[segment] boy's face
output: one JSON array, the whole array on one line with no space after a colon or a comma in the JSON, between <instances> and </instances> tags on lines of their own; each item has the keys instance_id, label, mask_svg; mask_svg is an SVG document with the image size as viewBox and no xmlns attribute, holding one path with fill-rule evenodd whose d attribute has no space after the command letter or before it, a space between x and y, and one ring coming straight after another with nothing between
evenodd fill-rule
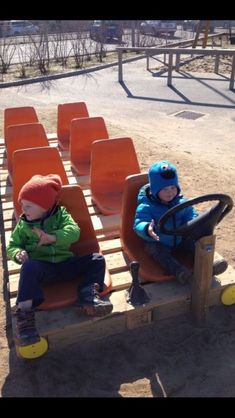
<instances>
[{"instance_id":1,"label":"boy's face","mask_svg":"<svg viewBox=\"0 0 235 418\"><path fill-rule=\"evenodd\" d=\"M22 210L25 215L27 220L30 221L42 218L43 216L43 215L48 211L42 208L38 205L34 203L24 199L23 200L22 198L21 203Z\"/></svg>"},{"instance_id":2,"label":"boy's face","mask_svg":"<svg viewBox=\"0 0 235 418\"><path fill-rule=\"evenodd\" d=\"M160 192L158 194L159 199L164 203L168 203L169 202L176 197L178 191L176 186L172 185L170 186L168 186L160 190Z\"/></svg>"}]
</instances>

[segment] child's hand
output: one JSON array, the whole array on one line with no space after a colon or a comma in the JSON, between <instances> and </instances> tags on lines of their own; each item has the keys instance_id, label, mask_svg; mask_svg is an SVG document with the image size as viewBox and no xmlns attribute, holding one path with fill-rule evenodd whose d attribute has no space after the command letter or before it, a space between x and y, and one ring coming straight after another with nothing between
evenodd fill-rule
<instances>
[{"instance_id":1,"label":"child's hand","mask_svg":"<svg viewBox=\"0 0 235 418\"><path fill-rule=\"evenodd\" d=\"M48 234L46 233L42 230L36 227L33 227L32 229L36 234L39 238L39 241L38 246L50 244L54 243L56 240L56 236L54 235Z\"/></svg>"},{"instance_id":2,"label":"child's hand","mask_svg":"<svg viewBox=\"0 0 235 418\"><path fill-rule=\"evenodd\" d=\"M151 236L154 240L158 241L160 240L159 236L155 233L154 228L154 220L152 219L148 227L148 232L149 236Z\"/></svg>"},{"instance_id":3,"label":"child's hand","mask_svg":"<svg viewBox=\"0 0 235 418\"><path fill-rule=\"evenodd\" d=\"M21 251L16 254L16 259L19 263L23 264L24 262L28 260L29 257L28 256L27 252L24 250Z\"/></svg>"}]
</instances>

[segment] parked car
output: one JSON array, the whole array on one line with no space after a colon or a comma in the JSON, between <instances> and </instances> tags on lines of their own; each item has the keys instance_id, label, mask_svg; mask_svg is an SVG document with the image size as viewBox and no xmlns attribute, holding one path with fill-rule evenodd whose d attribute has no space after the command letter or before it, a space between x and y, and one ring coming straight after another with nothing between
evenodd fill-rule
<instances>
[{"instance_id":1,"label":"parked car","mask_svg":"<svg viewBox=\"0 0 235 418\"><path fill-rule=\"evenodd\" d=\"M121 23L119 21L111 20L95 20L91 23L90 30L90 38L97 41L100 41L104 42L108 40L112 40L116 39L120 44L122 40L123 30Z\"/></svg>"},{"instance_id":2,"label":"parked car","mask_svg":"<svg viewBox=\"0 0 235 418\"><path fill-rule=\"evenodd\" d=\"M140 31L141 33L147 35L145 34L155 35L168 34L172 36L174 36L175 33L177 29L177 25L175 21L163 20L145 20L147 21L143 21L140 25Z\"/></svg>"},{"instance_id":3,"label":"parked car","mask_svg":"<svg viewBox=\"0 0 235 418\"><path fill-rule=\"evenodd\" d=\"M197 20L184 20L182 26L183 30L189 30L196 31L197 27L199 21ZM209 32L214 32L215 26L215 22L211 20L210 21L209 28ZM206 28L205 27L205 22L207 21L203 21L202 29Z\"/></svg>"},{"instance_id":4,"label":"parked car","mask_svg":"<svg viewBox=\"0 0 235 418\"><path fill-rule=\"evenodd\" d=\"M198 21L196 20L184 20L182 26L183 30L190 30L195 31L197 26Z\"/></svg>"},{"instance_id":5,"label":"parked car","mask_svg":"<svg viewBox=\"0 0 235 418\"><path fill-rule=\"evenodd\" d=\"M9 24L9 26L7 34L8 36L25 35L35 34L38 33L39 29L39 27L26 20L11 20Z\"/></svg>"}]
</instances>

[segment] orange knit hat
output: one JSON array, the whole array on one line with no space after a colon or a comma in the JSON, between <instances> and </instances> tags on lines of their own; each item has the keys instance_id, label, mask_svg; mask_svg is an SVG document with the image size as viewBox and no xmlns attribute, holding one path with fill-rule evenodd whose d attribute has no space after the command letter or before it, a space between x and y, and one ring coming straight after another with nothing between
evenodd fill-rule
<instances>
[{"instance_id":1,"label":"orange knit hat","mask_svg":"<svg viewBox=\"0 0 235 418\"><path fill-rule=\"evenodd\" d=\"M62 186L62 182L60 176L56 174L50 174L45 176L39 175L35 175L27 182L24 185L21 189L18 196L18 202L21 203L21 200L24 199L36 204L43 208L43 209L48 210L53 207L57 200L57 198Z\"/></svg>"}]
</instances>

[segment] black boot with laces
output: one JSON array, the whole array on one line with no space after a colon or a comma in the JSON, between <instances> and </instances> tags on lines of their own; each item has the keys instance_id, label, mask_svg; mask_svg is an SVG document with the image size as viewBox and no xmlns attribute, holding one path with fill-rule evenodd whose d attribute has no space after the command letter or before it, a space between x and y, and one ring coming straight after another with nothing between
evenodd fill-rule
<instances>
[{"instance_id":1,"label":"black boot with laces","mask_svg":"<svg viewBox=\"0 0 235 418\"><path fill-rule=\"evenodd\" d=\"M113 306L111 302L102 300L99 295L99 284L95 283L94 284L81 288L79 294L78 302L77 304L78 310L90 316L97 316L101 317L106 315L112 312Z\"/></svg>"}]
</instances>

